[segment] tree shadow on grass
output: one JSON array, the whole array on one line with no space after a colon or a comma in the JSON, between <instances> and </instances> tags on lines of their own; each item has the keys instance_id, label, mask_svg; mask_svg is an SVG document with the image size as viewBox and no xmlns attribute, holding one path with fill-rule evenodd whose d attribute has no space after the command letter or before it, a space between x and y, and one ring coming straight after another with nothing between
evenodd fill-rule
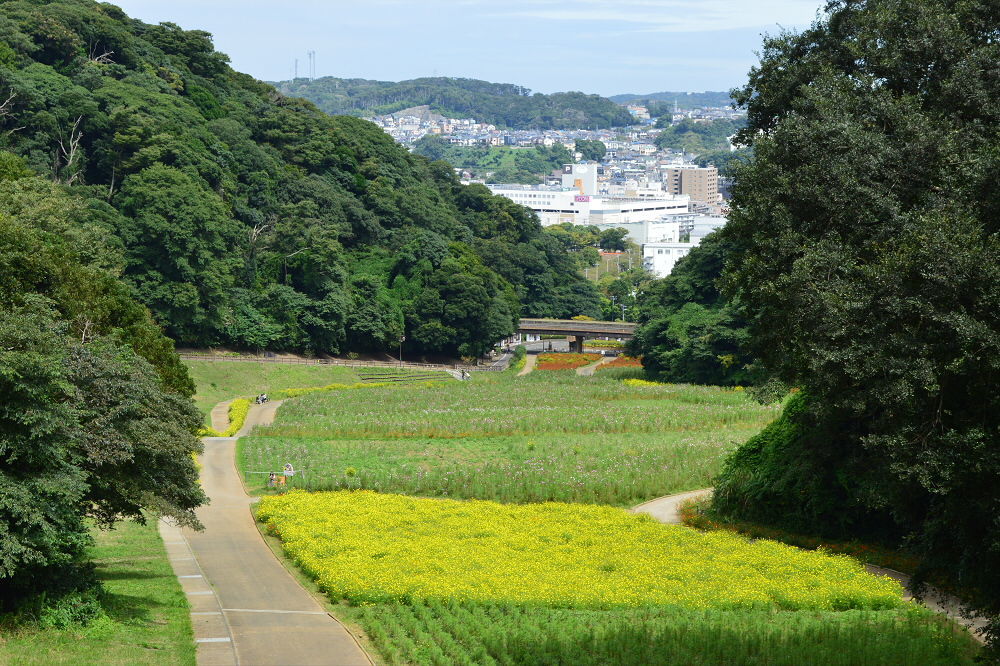
<instances>
[{"instance_id":1,"label":"tree shadow on grass","mask_svg":"<svg viewBox=\"0 0 1000 666\"><path fill-rule=\"evenodd\" d=\"M160 602L148 596L133 595L117 593L105 593L102 597L102 606L110 619L125 624L148 624L154 622L159 614L159 609L169 608L171 605Z\"/></svg>"}]
</instances>

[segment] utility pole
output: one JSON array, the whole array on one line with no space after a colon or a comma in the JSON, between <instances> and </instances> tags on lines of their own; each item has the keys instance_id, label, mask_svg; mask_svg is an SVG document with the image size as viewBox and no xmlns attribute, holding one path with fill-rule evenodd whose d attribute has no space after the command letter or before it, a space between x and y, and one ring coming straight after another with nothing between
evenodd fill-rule
<instances>
[{"instance_id":1,"label":"utility pole","mask_svg":"<svg viewBox=\"0 0 1000 666\"><path fill-rule=\"evenodd\" d=\"M295 58L294 63L294 74L293 79L297 79L298 77L298 58Z\"/></svg>"}]
</instances>

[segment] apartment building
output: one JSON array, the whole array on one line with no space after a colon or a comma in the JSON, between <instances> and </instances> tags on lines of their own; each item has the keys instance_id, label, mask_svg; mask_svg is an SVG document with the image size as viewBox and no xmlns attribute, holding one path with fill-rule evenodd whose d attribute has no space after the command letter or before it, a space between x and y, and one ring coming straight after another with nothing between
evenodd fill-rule
<instances>
[{"instance_id":1,"label":"apartment building","mask_svg":"<svg viewBox=\"0 0 1000 666\"><path fill-rule=\"evenodd\" d=\"M689 195L692 201L712 204L716 204L722 199L719 192L718 171L715 166L701 167L683 164L674 164L661 167L665 192L677 195L682 194Z\"/></svg>"}]
</instances>

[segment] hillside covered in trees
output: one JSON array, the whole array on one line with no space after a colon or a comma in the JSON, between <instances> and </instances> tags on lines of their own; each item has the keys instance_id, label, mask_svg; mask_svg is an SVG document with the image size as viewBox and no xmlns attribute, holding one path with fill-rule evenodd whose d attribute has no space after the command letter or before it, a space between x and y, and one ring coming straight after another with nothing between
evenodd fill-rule
<instances>
[{"instance_id":1,"label":"hillside covered in trees","mask_svg":"<svg viewBox=\"0 0 1000 666\"><path fill-rule=\"evenodd\" d=\"M407 152L369 122L349 117L329 117L307 101L287 97L270 86L231 69L207 33L170 24L149 25L130 18L112 5L80 0L6 2L0 11L0 145L5 170L23 180L52 183L52 195L76 212L108 249L105 265L178 344L334 352L394 349L403 334L410 352L476 355L513 330L518 315L563 317L600 313L594 289L574 272L575 264L560 245L544 233L533 213L478 186L461 187L449 166Z\"/></svg>"},{"instance_id":2,"label":"hillside covered in trees","mask_svg":"<svg viewBox=\"0 0 1000 666\"><path fill-rule=\"evenodd\" d=\"M654 117L674 107L675 100L679 110L709 107L730 107L733 102L729 92L721 91L691 92L678 92L665 91L656 93L640 94L622 94L610 96L609 99L620 104L641 104L650 107L656 107L657 113L653 113L653 108L649 109Z\"/></svg>"},{"instance_id":3,"label":"hillside covered in trees","mask_svg":"<svg viewBox=\"0 0 1000 666\"><path fill-rule=\"evenodd\" d=\"M632 123L631 116L624 108L605 98L580 92L532 93L529 89L511 84L502 84L472 79L440 77L416 79L398 82L323 77L311 80L303 78L275 83L280 93L307 99L329 114L342 114L366 117L391 113L416 106L429 105L433 111L449 117L472 117L479 121L513 129L558 129L601 128L627 126Z\"/></svg>"}]
</instances>

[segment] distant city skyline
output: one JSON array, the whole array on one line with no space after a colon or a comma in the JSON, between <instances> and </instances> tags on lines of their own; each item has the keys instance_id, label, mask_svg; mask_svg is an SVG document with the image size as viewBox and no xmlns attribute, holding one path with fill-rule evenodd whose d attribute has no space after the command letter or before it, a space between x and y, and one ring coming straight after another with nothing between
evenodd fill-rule
<instances>
[{"instance_id":1,"label":"distant city skyline","mask_svg":"<svg viewBox=\"0 0 1000 666\"><path fill-rule=\"evenodd\" d=\"M265 80L291 79L296 57L300 77L309 74L307 51L316 51L316 75L398 81L426 76L452 76L518 84L539 92L577 90L604 95L681 91L726 90L743 84L762 44L762 34L806 28L816 17L823 0L763 0L754 4L729 0L621 0L613 4L602 0L513 0L505 4L480 0L427 0L421 4L398 0L369 0L364 3L302 1L289 4L263 1L126 0L114 2L133 17L152 23L170 21L185 28L211 31L217 49L229 55L235 69Z\"/></svg>"}]
</instances>

